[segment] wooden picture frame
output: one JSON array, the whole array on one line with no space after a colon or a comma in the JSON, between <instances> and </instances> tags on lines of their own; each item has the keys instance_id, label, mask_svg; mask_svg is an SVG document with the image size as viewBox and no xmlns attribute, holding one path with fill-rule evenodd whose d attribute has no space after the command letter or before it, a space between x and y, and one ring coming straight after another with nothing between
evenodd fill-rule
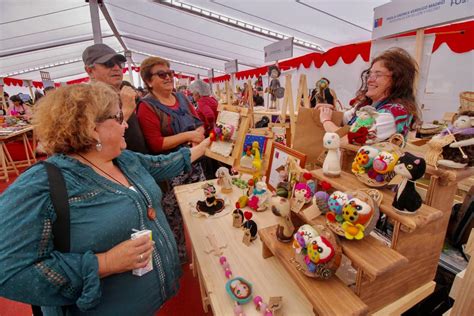
<instances>
[{"instance_id":1,"label":"wooden picture frame","mask_svg":"<svg viewBox=\"0 0 474 316\"><path fill-rule=\"evenodd\" d=\"M265 150L261 150L261 157L263 161L262 171L262 175L266 175L266 171L268 167L270 154L272 148L273 140L273 133L266 128L262 128L258 129L254 128L250 128L246 135L258 136L262 136L267 138ZM242 156L244 147L245 137L242 145L242 149L241 156L235 159L234 167L240 172L248 174L252 174L256 171L253 169L244 168L240 163L240 160Z\"/></svg>"},{"instance_id":2,"label":"wooden picture frame","mask_svg":"<svg viewBox=\"0 0 474 316\"><path fill-rule=\"evenodd\" d=\"M240 117L240 121L233 147L231 155L226 157L214 152L207 148L205 154L206 156L224 163L228 165L233 166L236 159L240 158L240 154L242 151L243 143L246 135L249 128L250 121L249 120L249 112L247 108L238 107L225 104L221 104L218 108L219 112L223 111L227 111L239 113Z\"/></svg>"},{"instance_id":3,"label":"wooden picture frame","mask_svg":"<svg viewBox=\"0 0 474 316\"><path fill-rule=\"evenodd\" d=\"M300 167L304 168L306 161L306 155L290 148L277 143L273 143L272 146L269 162L266 174L266 184L270 190L276 190L277 185L280 181L280 177L278 169L282 170L280 169L283 167L289 168L288 164L289 164L288 158L291 157L295 159Z\"/></svg>"}]
</instances>

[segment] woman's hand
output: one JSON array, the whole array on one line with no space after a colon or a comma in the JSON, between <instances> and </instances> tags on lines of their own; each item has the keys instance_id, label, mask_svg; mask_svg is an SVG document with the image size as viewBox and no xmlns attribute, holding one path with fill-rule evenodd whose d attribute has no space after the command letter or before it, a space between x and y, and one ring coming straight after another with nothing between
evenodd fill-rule
<instances>
[{"instance_id":1,"label":"woman's hand","mask_svg":"<svg viewBox=\"0 0 474 316\"><path fill-rule=\"evenodd\" d=\"M204 129L200 130L199 128L195 130L187 132L188 140L188 142L195 143L201 143L204 139Z\"/></svg>"},{"instance_id":2,"label":"woman's hand","mask_svg":"<svg viewBox=\"0 0 474 316\"><path fill-rule=\"evenodd\" d=\"M128 121L128 119L132 114L135 110L136 106L136 104L135 100L138 95L136 91L132 88L128 86L124 86L120 91L120 97L122 106L122 110L124 115L125 121Z\"/></svg>"},{"instance_id":3,"label":"woman's hand","mask_svg":"<svg viewBox=\"0 0 474 316\"><path fill-rule=\"evenodd\" d=\"M316 103L315 110L316 110L324 108L328 108L334 110L334 105L326 103L318 103L317 105Z\"/></svg>"},{"instance_id":4,"label":"woman's hand","mask_svg":"<svg viewBox=\"0 0 474 316\"><path fill-rule=\"evenodd\" d=\"M329 108L325 107L322 107L320 111L320 120L323 125L325 121L330 121L332 120L332 116L333 110Z\"/></svg>"},{"instance_id":5,"label":"woman's hand","mask_svg":"<svg viewBox=\"0 0 474 316\"><path fill-rule=\"evenodd\" d=\"M192 147L191 150L191 162L193 162L197 159L204 155L206 148L208 148L211 142L209 137L208 137L198 144Z\"/></svg>"},{"instance_id":6,"label":"woman's hand","mask_svg":"<svg viewBox=\"0 0 474 316\"><path fill-rule=\"evenodd\" d=\"M105 277L109 275L126 272L131 270L145 267L151 258L154 247L154 242L147 236L142 236L142 237L132 240L125 241L112 248L108 251L97 255L99 263L99 273L100 277Z\"/></svg>"}]
</instances>

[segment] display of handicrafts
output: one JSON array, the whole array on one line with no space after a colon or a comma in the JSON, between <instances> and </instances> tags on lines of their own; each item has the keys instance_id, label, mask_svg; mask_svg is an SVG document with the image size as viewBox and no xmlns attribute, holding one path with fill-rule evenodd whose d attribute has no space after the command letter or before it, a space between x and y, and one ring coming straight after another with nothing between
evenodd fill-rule
<instances>
[{"instance_id":1,"label":"display of handicrafts","mask_svg":"<svg viewBox=\"0 0 474 316\"><path fill-rule=\"evenodd\" d=\"M342 251L337 239L332 232L323 226L319 225L314 227L310 225L306 224L300 227L294 235L293 243L293 247L295 250L295 259L300 265L301 271L307 276L315 278L328 279L333 275L334 275L341 262L342 256Z\"/></svg>"},{"instance_id":2,"label":"display of handicrafts","mask_svg":"<svg viewBox=\"0 0 474 316\"><path fill-rule=\"evenodd\" d=\"M362 146L357 152L352 165L352 171L356 176L357 179L363 183L371 187L382 187L388 184L392 180L395 175L394 168L403 152L398 146L388 142L381 143L378 143L370 146L368 145Z\"/></svg>"},{"instance_id":3,"label":"display of handicrafts","mask_svg":"<svg viewBox=\"0 0 474 316\"><path fill-rule=\"evenodd\" d=\"M379 206L381 202L381 193L375 190L370 190L370 194L361 190L356 191L346 193L337 191L330 195L326 203L329 210L326 214L326 224L336 234L350 240L354 239L359 240L369 234L374 227L379 217Z\"/></svg>"},{"instance_id":4,"label":"display of handicrafts","mask_svg":"<svg viewBox=\"0 0 474 316\"><path fill-rule=\"evenodd\" d=\"M470 115L461 115L454 121L453 126L444 130L439 134L433 137L428 143L428 147L429 149L425 156L426 162L430 165L437 167L439 165L450 168L457 168L474 167L474 117L473 113L465 113Z\"/></svg>"}]
</instances>

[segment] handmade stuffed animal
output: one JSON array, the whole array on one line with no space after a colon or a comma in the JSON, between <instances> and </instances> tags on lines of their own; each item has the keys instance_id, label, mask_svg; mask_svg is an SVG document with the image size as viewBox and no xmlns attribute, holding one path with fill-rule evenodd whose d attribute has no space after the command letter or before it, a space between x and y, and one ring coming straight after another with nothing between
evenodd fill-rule
<instances>
[{"instance_id":1,"label":"handmade stuffed animal","mask_svg":"<svg viewBox=\"0 0 474 316\"><path fill-rule=\"evenodd\" d=\"M310 261L317 264L320 263L326 263L330 261L334 257L335 253L334 249L330 242L326 238L322 236L317 236L308 241L307 248L307 254Z\"/></svg>"},{"instance_id":2,"label":"handmade stuffed animal","mask_svg":"<svg viewBox=\"0 0 474 316\"><path fill-rule=\"evenodd\" d=\"M277 228L276 236L279 241L284 242L289 242L293 239L293 235L295 231L295 228L291 220L290 202L288 198L288 191L279 190L275 196L271 197L269 202L271 209L272 213L279 218L279 224Z\"/></svg>"},{"instance_id":3,"label":"handmade stuffed animal","mask_svg":"<svg viewBox=\"0 0 474 316\"><path fill-rule=\"evenodd\" d=\"M454 141L448 145L443 147L442 152L442 159L438 161L438 165L454 168L474 167L474 118L467 115L462 115L457 118L453 124L453 128L444 131L440 135L447 135L448 133L454 137Z\"/></svg>"},{"instance_id":4,"label":"handmade stuffed animal","mask_svg":"<svg viewBox=\"0 0 474 316\"><path fill-rule=\"evenodd\" d=\"M213 215L219 213L224 209L225 205L224 200L216 198L216 190L214 186L210 183L205 183L202 187L203 191L206 198L204 201L198 201L196 207L199 212L208 213L206 214Z\"/></svg>"},{"instance_id":5,"label":"handmade stuffed animal","mask_svg":"<svg viewBox=\"0 0 474 316\"><path fill-rule=\"evenodd\" d=\"M373 147L369 146L362 146L357 152L354 160L352 166L352 172L355 174L359 174L364 173L369 169L372 167L373 161L379 152L379 150Z\"/></svg>"},{"instance_id":6,"label":"handmade stuffed animal","mask_svg":"<svg viewBox=\"0 0 474 316\"><path fill-rule=\"evenodd\" d=\"M348 134L348 140L350 144L364 145L365 144L373 143L376 138L376 131L375 127L376 119L379 116L374 107L370 106L365 106L356 112L357 117L356 121L352 125Z\"/></svg>"},{"instance_id":7,"label":"handmade stuffed animal","mask_svg":"<svg viewBox=\"0 0 474 316\"><path fill-rule=\"evenodd\" d=\"M323 138L323 145L328 151L325 159L323 165L323 174L327 176L338 177L341 173L341 165L340 158L341 156L339 146L340 148L340 138L338 134L334 133L326 132Z\"/></svg>"},{"instance_id":8,"label":"handmade stuffed animal","mask_svg":"<svg viewBox=\"0 0 474 316\"><path fill-rule=\"evenodd\" d=\"M258 182L257 182L251 196L250 197L248 202L248 206L256 211L264 211L266 210L268 206L269 194L268 189L264 181L260 181Z\"/></svg>"},{"instance_id":9,"label":"handmade stuffed animal","mask_svg":"<svg viewBox=\"0 0 474 316\"><path fill-rule=\"evenodd\" d=\"M370 178L375 180L378 182L383 182L386 174L392 172L398 160L398 154L384 151L380 151L374 159L373 164L373 169L369 170L368 175Z\"/></svg>"},{"instance_id":10,"label":"handmade stuffed animal","mask_svg":"<svg viewBox=\"0 0 474 316\"><path fill-rule=\"evenodd\" d=\"M396 192L392 205L397 212L408 214L415 214L422 204L422 199L415 187L415 181L424 175L426 168L426 164L424 159L413 155L407 152L399 159L397 164L394 169L395 173L401 175L403 179L398 186Z\"/></svg>"},{"instance_id":11,"label":"handmade stuffed animal","mask_svg":"<svg viewBox=\"0 0 474 316\"><path fill-rule=\"evenodd\" d=\"M269 66L268 74L271 79L270 84L268 90L271 96L271 102L269 108L270 109L277 109L277 99L281 99L283 96L284 92L284 88L282 88L279 79L281 72L277 65L271 65L273 66Z\"/></svg>"}]
</instances>

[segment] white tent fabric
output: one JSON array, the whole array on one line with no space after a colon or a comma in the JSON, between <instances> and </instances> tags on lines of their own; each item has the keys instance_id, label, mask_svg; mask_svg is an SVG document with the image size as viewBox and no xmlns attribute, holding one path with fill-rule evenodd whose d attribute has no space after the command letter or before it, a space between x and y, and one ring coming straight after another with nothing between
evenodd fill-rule
<instances>
[{"instance_id":1,"label":"white tent fabric","mask_svg":"<svg viewBox=\"0 0 474 316\"><path fill-rule=\"evenodd\" d=\"M234 59L239 60L239 71L264 65L263 47L277 41L275 39L243 30L161 4L157 1L135 0L104 0L103 4L109 13L127 48L132 51L132 60L138 64L148 55L157 55L172 60L172 68L185 74L207 76L207 69L214 68L217 75L222 74L225 62ZM1 0L0 8L0 76L10 76L21 79L40 80L39 70L49 71L53 80L59 82L85 77L81 57L82 50L93 43L89 4L82 0ZM241 0L216 0L210 1L188 0L185 3L235 19L319 45L325 50L341 45L371 39L373 8L388 2L388 0L373 0L355 1L341 0L325 1L303 0L296 1L284 0L263 0L259 1ZM103 41L118 51L124 50L114 35L103 14L99 11ZM310 48L295 46L293 56L299 56L314 51Z\"/></svg>"}]
</instances>

